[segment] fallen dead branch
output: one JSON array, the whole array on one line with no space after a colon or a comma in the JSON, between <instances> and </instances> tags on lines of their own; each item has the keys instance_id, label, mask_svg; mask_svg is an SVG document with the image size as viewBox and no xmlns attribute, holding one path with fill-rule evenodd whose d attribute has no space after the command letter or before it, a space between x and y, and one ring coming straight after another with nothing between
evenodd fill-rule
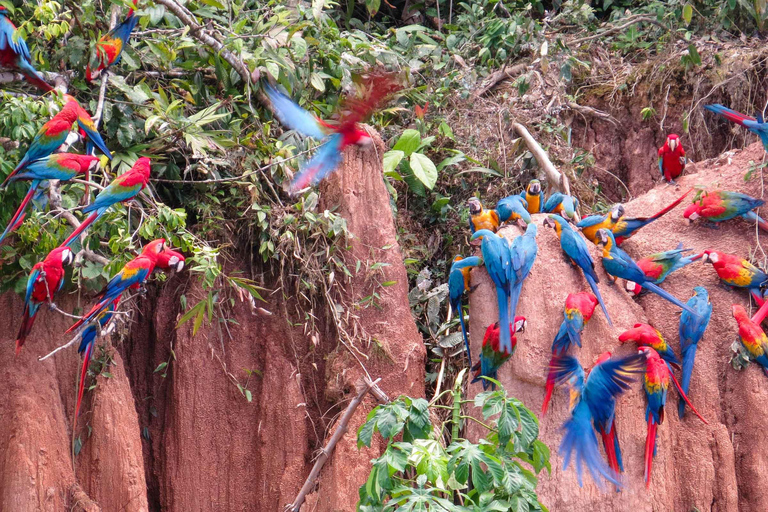
<instances>
[{"instance_id":1,"label":"fallen dead branch","mask_svg":"<svg viewBox=\"0 0 768 512\"><path fill-rule=\"evenodd\" d=\"M580 114L585 115L591 116L611 123L617 126L620 124L617 119L608 113L595 108L586 106L580 105L574 102L569 102L567 105L570 109L580 113Z\"/></svg>"},{"instance_id":2,"label":"fallen dead branch","mask_svg":"<svg viewBox=\"0 0 768 512\"><path fill-rule=\"evenodd\" d=\"M524 62L509 66L505 66L501 69L494 72L484 80L474 94L475 97L481 97L500 82L507 79L515 78L526 70L527 66Z\"/></svg>"},{"instance_id":3,"label":"fallen dead branch","mask_svg":"<svg viewBox=\"0 0 768 512\"><path fill-rule=\"evenodd\" d=\"M519 136L524 140L529 151L533 154L539 165L546 174L549 187L564 193L570 196L570 188L568 180L566 176L557 170L550 160L547 154L530 133L525 126L520 123L514 122L513 127Z\"/></svg>"}]
</instances>

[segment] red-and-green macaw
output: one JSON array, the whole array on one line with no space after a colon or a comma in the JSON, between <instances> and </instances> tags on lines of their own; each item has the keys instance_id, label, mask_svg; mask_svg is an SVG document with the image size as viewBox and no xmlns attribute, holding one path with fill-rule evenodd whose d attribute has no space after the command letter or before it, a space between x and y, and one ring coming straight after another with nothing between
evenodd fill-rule
<instances>
[{"instance_id":1,"label":"red-and-green macaw","mask_svg":"<svg viewBox=\"0 0 768 512\"><path fill-rule=\"evenodd\" d=\"M112 156L104 141L98 132L96 125L90 115L79 103L75 98L70 95L66 94L64 98L68 104L72 104L77 114L77 121L80 135L87 140L86 149L86 154L93 154L93 148L97 147L107 158L111 160Z\"/></svg>"},{"instance_id":2,"label":"red-and-green macaw","mask_svg":"<svg viewBox=\"0 0 768 512\"><path fill-rule=\"evenodd\" d=\"M618 473L623 470L620 447L615 427L615 398L628 389L633 381L632 374L641 372L645 358L643 354L637 353L620 358L612 358L609 351L600 356L587 377L577 358L569 355L562 355L554 359L550 367L554 373L557 385L567 385L570 391L571 401L571 417L563 425L564 434L558 451L563 459L563 470L567 469L573 452L575 452L575 463L579 485L582 486L582 462L586 465L593 479L600 488L603 484L601 476L618 487L621 485ZM604 462L600 453L593 425L601 434L609 461L609 466Z\"/></svg>"},{"instance_id":3,"label":"red-and-green macaw","mask_svg":"<svg viewBox=\"0 0 768 512\"><path fill-rule=\"evenodd\" d=\"M641 228L656 220L670 211L680 204L693 189L689 189L688 191L672 203L652 216L648 217L632 218L628 218L622 215L611 229L616 240L617 244L621 245L626 240L630 238Z\"/></svg>"},{"instance_id":4,"label":"red-and-green macaw","mask_svg":"<svg viewBox=\"0 0 768 512\"><path fill-rule=\"evenodd\" d=\"M707 290L698 285L694 290L694 294L687 304L696 311L698 315L692 315L685 311L681 314L679 326L679 336L683 360L682 369L681 387L684 393L688 395L698 342L701 340L711 318L712 309ZM679 418L683 419L685 412L685 401L678 401Z\"/></svg>"},{"instance_id":5,"label":"red-and-green macaw","mask_svg":"<svg viewBox=\"0 0 768 512\"><path fill-rule=\"evenodd\" d=\"M332 125L321 120L300 107L287 96L267 83L264 83L264 90L271 102L275 114L281 123L305 136L326 141L318 150L313 158L294 179L290 186L291 193L295 193L311 184L317 184L336 168L343 159L343 150L350 145L368 146L372 144L371 136L357 125L366 118L382 104L385 99L400 88L393 74L375 73L363 78L362 82L364 93L355 98L348 97L342 106L342 115L338 124Z\"/></svg>"},{"instance_id":6,"label":"red-and-green macaw","mask_svg":"<svg viewBox=\"0 0 768 512\"><path fill-rule=\"evenodd\" d=\"M54 90L42 77L32 64L32 58L25 40L21 37L15 26L9 18L8 9L4 6L0 5L0 66L16 71L22 74L29 83L46 92Z\"/></svg>"},{"instance_id":7,"label":"red-and-green macaw","mask_svg":"<svg viewBox=\"0 0 768 512\"><path fill-rule=\"evenodd\" d=\"M599 244L599 239L596 233L601 229L613 230L612 229L625 212L623 205L618 204L613 206L608 214L604 215L593 215L584 218L576 224L581 230L583 235L595 245Z\"/></svg>"},{"instance_id":8,"label":"red-and-green macaw","mask_svg":"<svg viewBox=\"0 0 768 512\"><path fill-rule=\"evenodd\" d=\"M558 192L554 192L547 200L544 206L543 211L547 213L552 213L557 214L569 221L576 223L579 221L576 211L579 203L577 198Z\"/></svg>"},{"instance_id":9,"label":"red-and-green macaw","mask_svg":"<svg viewBox=\"0 0 768 512\"><path fill-rule=\"evenodd\" d=\"M138 21L133 8L128 11L125 20L100 38L96 44L96 50L86 68L85 75L86 81L90 83L100 75L102 71L119 62L123 50L130 40L131 34L135 27ZM138 0L133 0L134 8L137 4Z\"/></svg>"},{"instance_id":10,"label":"red-and-green macaw","mask_svg":"<svg viewBox=\"0 0 768 512\"><path fill-rule=\"evenodd\" d=\"M524 234L515 238L512 242L510 247L511 263L511 272L513 280L510 296L510 311L509 316L514 317L524 281L528 277L537 256L538 248L536 241L538 227L532 222L528 224Z\"/></svg>"},{"instance_id":11,"label":"red-and-green macaw","mask_svg":"<svg viewBox=\"0 0 768 512\"><path fill-rule=\"evenodd\" d=\"M768 274L746 260L738 256L713 250L704 250L702 258L702 262L710 262L723 282L733 287L744 288L748 289L751 295L761 304L763 303L763 297L760 289L768 283Z\"/></svg>"},{"instance_id":12,"label":"red-and-green macaw","mask_svg":"<svg viewBox=\"0 0 768 512\"><path fill-rule=\"evenodd\" d=\"M738 124L746 128L759 137L766 151L768 151L768 124L763 119L760 113L757 114L757 118L750 117L735 111L719 104L706 105L704 108L714 113L724 116L730 121Z\"/></svg>"},{"instance_id":13,"label":"red-and-green macaw","mask_svg":"<svg viewBox=\"0 0 768 512\"><path fill-rule=\"evenodd\" d=\"M519 195L513 195L504 198L498 201L495 210L498 216L500 222L505 222L522 221L527 225L531 224L532 219L527 209L527 201Z\"/></svg>"},{"instance_id":14,"label":"red-and-green macaw","mask_svg":"<svg viewBox=\"0 0 768 512\"><path fill-rule=\"evenodd\" d=\"M645 452L644 479L646 483L646 488L650 486L652 463L656 453L656 446L657 428L664 420L664 409L668 393L670 377L671 374L666 363L653 348L642 346L639 350L646 355L646 369L643 384L647 399L646 415L647 429Z\"/></svg>"},{"instance_id":15,"label":"red-and-green macaw","mask_svg":"<svg viewBox=\"0 0 768 512\"><path fill-rule=\"evenodd\" d=\"M496 211L492 209L485 209L479 199L472 197L468 200L469 214L469 224L471 235L480 230L488 230L494 233L497 231L500 225L500 220Z\"/></svg>"},{"instance_id":16,"label":"red-and-green macaw","mask_svg":"<svg viewBox=\"0 0 768 512\"><path fill-rule=\"evenodd\" d=\"M470 273L472 268L483 264L483 260L477 256L473 256L465 258L459 255L454 260L449 272L449 299L452 310L459 318L467 355L470 367L472 367L471 353L466 328L463 317L464 315L462 308L462 296L465 291L470 291Z\"/></svg>"},{"instance_id":17,"label":"red-and-green macaw","mask_svg":"<svg viewBox=\"0 0 768 512\"><path fill-rule=\"evenodd\" d=\"M514 331L510 331L510 336L512 349L509 351L502 351L500 344L500 327L499 322L489 325L484 336L481 353L479 359L471 368L473 375L473 379L471 383L482 381L483 389L487 389L489 385L495 390L495 384L482 377L487 377L498 380L497 373L500 367L511 357L515 350L517 341L516 336L516 332L524 332L526 325L526 321L525 317L517 316L513 327Z\"/></svg>"},{"instance_id":18,"label":"red-and-green macaw","mask_svg":"<svg viewBox=\"0 0 768 512\"><path fill-rule=\"evenodd\" d=\"M75 412L75 418L78 417L84 389L84 384L86 375L90 362L95 341L100 334L107 326L114 316L114 312L122 297L118 296L112 300L102 312L98 314L95 321L87 326L83 331L81 335L81 341L77 352L82 355L83 359L78 388L78 393Z\"/></svg>"},{"instance_id":19,"label":"red-and-green macaw","mask_svg":"<svg viewBox=\"0 0 768 512\"><path fill-rule=\"evenodd\" d=\"M678 135L674 134L670 134L667 138L664 144L658 151L658 163L659 169L664 179L669 183L675 183L674 180L680 176L685 168L686 162L685 151L679 139Z\"/></svg>"},{"instance_id":20,"label":"red-and-green macaw","mask_svg":"<svg viewBox=\"0 0 768 512\"><path fill-rule=\"evenodd\" d=\"M129 171L117 177L104 189L97 195L93 203L85 207L83 211L90 214L82 223L61 245L68 246L90 225L103 215L114 204L131 200L139 194L148 184L150 173L150 159L146 157L140 157Z\"/></svg>"},{"instance_id":21,"label":"red-and-green macaw","mask_svg":"<svg viewBox=\"0 0 768 512\"><path fill-rule=\"evenodd\" d=\"M646 277L643 271L632 258L615 244L615 240L612 232L607 229L601 229L596 233L600 240L600 244L603 248L603 255L602 260L604 268L608 274L616 278L620 278L637 283L668 301L681 308L695 314L688 306L661 288Z\"/></svg>"},{"instance_id":22,"label":"red-and-green macaw","mask_svg":"<svg viewBox=\"0 0 768 512\"><path fill-rule=\"evenodd\" d=\"M525 200L527 207L527 211L531 214L543 212L544 202L544 194L541 183L538 179L532 179L529 183L524 191L519 194Z\"/></svg>"},{"instance_id":23,"label":"red-and-green macaw","mask_svg":"<svg viewBox=\"0 0 768 512\"><path fill-rule=\"evenodd\" d=\"M98 301L87 314L69 328L66 332L70 332L84 324L92 323L98 315L108 307L111 302L129 288L138 287L144 283L152 273L157 264L159 255L165 250L165 239L156 239L146 245L140 255L130 261L108 282L106 286L97 296Z\"/></svg>"},{"instance_id":24,"label":"red-and-green macaw","mask_svg":"<svg viewBox=\"0 0 768 512\"><path fill-rule=\"evenodd\" d=\"M74 255L69 248L56 248L48 254L44 260L34 265L30 273L27 283L25 299L25 305L22 322L16 340L16 354L18 355L33 326L39 306L45 302L52 303L54 294L63 286L65 273L64 266L70 265L74 259Z\"/></svg>"},{"instance_id":25,"label":"red-and-green macaw","mask_svg":"<svg viewBox=\"0 0 768 512\"><path fill-rule=\"evenodd\" d=\"M574 344L581 347L581 340L580 335L587 323L591 318L598 303L597 297L588 292L580 292L578 293L571 293L566 297L563 320L552 344L552 357L546 383L544 400L542 406L542 415L546 415L555 384L555 374L551 369L555 358L568 353Z\"/></svg>"},{"instance_id":26,"label":"red-and-green macaw","mask_svg":"<svg viewBox=\"0 0 768 512\"><path fill-rule=\"evenodd\" d=\"M76 176L83 173L88 174L89 170L98 164L99 159L93 156L64 153L56 153L44 158L33 161L20 172L15 174L8 180L11 182L19 180L27 180L31 181L30 187L22 202L4 231L0 237L0 244L6 236L20 225L25 209L36 194L43 182L49 180L69 181Z\"/></svg>"},{"instance_id":27,"label":"red-and-green macaw","mask_svg":"<svg viewBox=\"0 0 768 512\"><path fill-rule=\"evenodd\" d=\"M768 377L768 338L758 323L752 321L742 306L738 305L732 305L732 313L738 324L739 331L739 339L742 344L747 350L751 359L759 364Z\"/></svg>"},{"instance_id":28,"label":"red-and-green macaw","mask_svg":"<svg viewBox=\"0 0 768 512\"><path fill-rule=\"evenodd\" d=\"M185 257L180 253L171 249L166 249L158 255L156 266L157 269L161 269L165 271L172 271L181 272L185 265Z\"/></svg>"},{"instance_id":29,"label":"red-and-green macaw","mask_svg":"<svg viewBox=\"0 0 768 512\"><path fill-rule=\"evenodd\" d=\"M597 285L599 283L599 279L594 269L594 263L585 242L576 231L572 229L565 219L558 215L553 214L544 220L544 225L553 227L560 240L561 248L569 260L581 269L587 282L599 302L609 324L613 325Z\"/></svg>"},{"instance_id":30,"label":"red-and-green macaw","mask_svg":"<svg viewBox=\"0 0 768 512\"><path fill-rule=\"evenodd\" d=\"M698 200L694 199L694 203L687 207L683 216L688 220L689 224L700 218L713 223L717 223L732 219L740 216L751 222L756 222L761 229L768 232L768 223L756 214L753 210L763 205L764 201L741 193L718 190L704 192Z\"/></svg>"},{"instance_id":31,"label":"red-and-green macaw","mask_svg":"<svg viewBox=\"0 0 768 512\"><path fill-rule=\"evenodd\" d=\"M661 284L671 273L684 267L703 257L703 253L685 256L682 254L693 249L683 249L681 242L676 249L653 254L637 261L637 265L641 268L647 278L655 284ZM627 291L632 295L639 295L643 290L642 286L627 280L626 285Z\"/></svg>"}]
</instances>

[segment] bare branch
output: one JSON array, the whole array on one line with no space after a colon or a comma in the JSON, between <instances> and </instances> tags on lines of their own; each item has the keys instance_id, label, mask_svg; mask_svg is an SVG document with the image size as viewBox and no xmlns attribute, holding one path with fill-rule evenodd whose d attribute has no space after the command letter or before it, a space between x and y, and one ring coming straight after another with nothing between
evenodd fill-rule
<instances>
[{"instance_id":1,"label":"bare branch","mask_svg":"<svg viewBox=\"0 0 768 512\"><path fill-rule=\"evenodd\" d=\"M525 142L529 150L535 157L540 167L543 169L547 176L549 186L553 187L558 190L570 196L570 189L568 180L566 176L557 170L550 160L547 154L530 133L525 126L516 122L512 126L518 134Z\"/></svg>"},{"instance_id":2,"label":"bare branch","mask_svg":"<svg viewBox=\"0 0 768 512\"><path fill-rule=\"evenodd\" d=\"M509 65L504 66L503 68L492 73L484 80L474 94L475 97L481 97L498 84L498 83L507 79L515 78L526 70L527 65L522 63L521 64Z\"/></svg>"}]
</instances>

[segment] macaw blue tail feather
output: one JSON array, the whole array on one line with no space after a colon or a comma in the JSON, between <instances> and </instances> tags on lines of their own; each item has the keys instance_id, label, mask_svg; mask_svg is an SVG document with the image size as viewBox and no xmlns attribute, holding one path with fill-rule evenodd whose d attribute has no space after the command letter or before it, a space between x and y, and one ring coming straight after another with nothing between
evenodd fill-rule
<instances>
[{"instance_id":1,"label":"macaw blue tail feather","mask_svg":"<svg viewBox=\"0 0 768 512\"><path fill-rule=\"evenodd\" d=\"M515 319L516 315L516 311L520 296L522 288L522 280L514 283L511 290L509 301L509 318ZM510 348L511 351L511 345Z\"/></svg>"},{"instance_id":2,"label":"macaw blue tail feather","mask_svg":"<svg viewBox=\"0 0 768 512\"><path fill-rule=\"evenodd\" d=\"M687 311L696 317L699 317L698 313L690 307L679 300L669 293L658 286L649 281L642 282L642 286L655 293L668 301L681 308Z\"/></svg>"},{"instance_id":3,"label":"macaw blue tail feather","mask_svg":"<svg viewBox=\"0 0 768 512\"><path fill-rule=\"evenodd\" d=\"M466 328L463 316L462 304L460 300L459 300L454 308L455 313L458 315L462 332L464 342L466 350L468 361L468 365L471 369L472 363L471 352Z\"/></svg>"},{"instance_id":4,"label":"macaw blue tail feather","mask_svg":"<svg viewBox=\"0 0 768 512\"><path fill-rule=\"evenodd\" d=\"M509 309L509 297L504 289L497 287L497 297L499 313L500 339L500 348L501 352L511 353L512 349L510 332Z\"/></svg>"},{"instance_id":5,"label":"macaw blue tail feather","mask_svg":"<svg viewBox=\"0 0 768 512\"><path fill-rule=\"evenodd\" d=\"M592 276L585 272L584 275L593 293L598 300L602 310L603 311L608 322L609 326L613 327L613 324L599 290L596 282Z\"/></svg>"},{"instance_id":6,"label":"macaw blue tail feather","mask_svg":"<svg viewBox=\"0 0 768 512\"><path fill-rule=\"evenodd\" d=\"M592 427L589 414L581 414L574 410L574 416L564 423L563 428L564 434L560 445L559 452L563 459L563 470L567 469L570 462L572 453L575 453L575 463L579 485L583 486L582 475L582 462L586 465L593 479L599 487L603 490L603 482L601 476L618 487L621 484L617 476L605 462L600 453L596 436Z\"/></svg>"},{"instance_id":7,"label":"macaw blue tail feather","mask_svg":"<svg viewBox=\"0 0 768 512\"><path fill-rule=\"evenodd\" d=\"M759 216L753 211L749 211L742 216L748 220L753 222L757 222L759 228L764 231L768 231L768 222Z\"/></svg>"},{"instance_id":8,"label":"macaw blue tail feather","mask_svg":"<svg viewBox=\"0 0 768 512\"><path fill-rule=\"evenodd\" d=\"M692 343L682 347L682 359L683 357L682 368L681 387L684 393L688 394L693 369L694 365L696 352L697 348L697 344ZM683 419L685 412L685 407L686 405L684 400L680 400L678 403L678 408L679 418Z\"/></svg>"}]
</instances>

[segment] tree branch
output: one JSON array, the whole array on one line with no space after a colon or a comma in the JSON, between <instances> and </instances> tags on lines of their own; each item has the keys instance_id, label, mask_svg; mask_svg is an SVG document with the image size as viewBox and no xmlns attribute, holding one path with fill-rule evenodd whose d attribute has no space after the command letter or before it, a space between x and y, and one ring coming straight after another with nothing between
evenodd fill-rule
<instances>
[{"instance_id":1,"label":"tree branch","mask_svg":"<svg viewBox=\"0 0 768 512\"><path fill-rule=\"evenodd\" d=\"M525 142L529 150L535 157L539 165L546 173L549 186L554 188L570 196L570 189L568 180L566 176L557 170L550 160L547 154L530 133L525 126L516 122L512 126L518 134Z\"/></svg>"},{"instance_id":2,"label":"tree branch","mask_svg":"<svg viewBox=\"0 0 768 512\"><path fill-rule=\"evenodd\" d=\"M474 93L474 97L481 97L500 82L504 80L516 77L526 70L527 65L523 63L511 65L505 65L502 69L495 71L484 80L478 89Z\"/></svg>"}]
</instances>

